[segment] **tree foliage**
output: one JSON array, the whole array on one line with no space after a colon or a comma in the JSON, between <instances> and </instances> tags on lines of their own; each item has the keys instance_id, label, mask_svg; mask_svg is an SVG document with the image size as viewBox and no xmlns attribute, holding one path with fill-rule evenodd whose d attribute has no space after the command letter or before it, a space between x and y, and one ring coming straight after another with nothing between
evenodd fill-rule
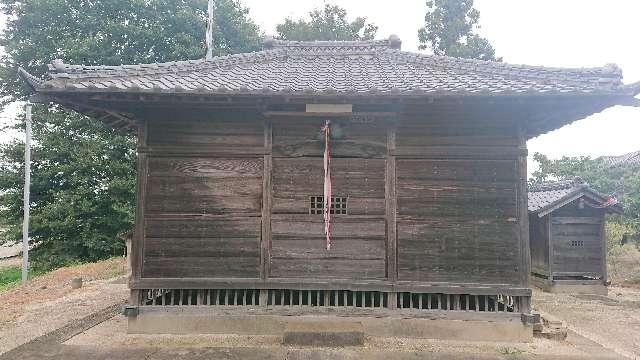
<instances>
[{"instance_id":1,"label":"tree foliage","mask_svg":"<svg viewBox=\"0 0 640 360\"><path fill-rule=\"evenodd\" d=\"M610 166L601 158L593 159L589 157L564 157L553 161L541 153L535 153L534 159L540 167L532 175L530 182L534 184L548 181L573 179L578 176L587 182L594 189L604 194L615 194L624 208L624 214L612 220L618 224L617 228L634 229L628 234L637 239L640 235L640 165L626 165Z\"/></svg>"},{"instance_id":2,"label":"tree foliage","mask_svg":"<svg viewBox=\"0 0 640 360\"><path fill-rule=\"evenodd\" d=\"M308 20L302 18L297 20L286 18L283 23L278 24L276 28L279 38L283 40L310 41L317 40L370 40L374 38L378 28L375 24L367 23L366 17L358 17L352 21L347 20L347 10L335 5L325 4L324 9L314 9L309 13L310 19Z\"/></svg>"},{"instance_id":3,"label":"tree foliage","mask_svg":"<svg viewBox=\"0 0 640 360\"><path fill-rule=\"evenodd\" d=\"M30 252L37 268L46 269L56 267L77 260L92 261L122 253L123 245L117 238L118 234L130 228L133 223L133 216L135 177L135 153L132 139L115 133L96 121L78 115L66 113L58 109L39 106L34 113L33 136L37 143L32 150L32 167L30 236L37 246ZM8 240L18 240L21 236L24 167L23 163L24 147L23 142L14 142L0 148L0 188L5 192L0 195L0 202L4 208L0 210L0 216L8 219L11 225L6 235Z\"/></svg>"},{"instance_id":4,"label":"tree foliage","mask_svg":"<svg viewBox=\"0 0 640 360\"><path fill-rule=\"evenodd\" d=\"M4 47L6 53L0 60L0 95L8 96L12 100L18 95L24 95L24 89L16 74L19 65L33 74L44 74L50 61L58 58L68 63L90 65L117 65L121 64L161 62L201 58L205 51L204 37L206 26L206 14L207 0L184 1L180 0L134 0L120 1L98 0L30 0L24 1L0 0L0 6L7 19L6 29L0 37L0 46ZM237 0L215 0L214 48L217 55L255 50L259 47L260 39L257 26L248 18L248 10L242 8Z\"/></svg>"},{"instance_id":5,"label":"tree foliage","mask_svg":"<svg viewBox=\"0 0 640 360\"><path fill-rule=\"evenodd\" d=\"M418 31L418 37L421 44L419 49L431 49L435 55L439 55L486 60L502 60L495 57L495 50L487 39L474 33L479 27L480 12L473 7L473 0L426 0L427 9L424 26Z\"/></svg>"},{"instance_id":6,"label":"tree foliage","mask_svg":"<svg viewBox=\"0 0 640 360\"><path fill-rule=\"evenodd\" d=\"M133 220L135 169L134 141L80 114L64 112L55 105L39 105L34 110L32 165L31 239L37 244L32 258L38 268L51 268L76 260L90 261L121 253L123 245L116 236L131 228ZM9 20L0 41L6 52L0 59L0 95L9 101L24 99L26 91L17 75L17 68L21 65L37 76L43 76L49 63L58 57L66 62L90 65L158 62L199 58L205 54L206 1L158 0L111 1L107 0L0 0L1 9ZM1 241L17 241L20 237L22 216L23 162L24 145L20 142L14 142L0 146L0 218L4 218L9 229ZM260 32L237 0L215 0L214 48L217 54L250 51L259 48Z\"/></svg>"}]
</instances>

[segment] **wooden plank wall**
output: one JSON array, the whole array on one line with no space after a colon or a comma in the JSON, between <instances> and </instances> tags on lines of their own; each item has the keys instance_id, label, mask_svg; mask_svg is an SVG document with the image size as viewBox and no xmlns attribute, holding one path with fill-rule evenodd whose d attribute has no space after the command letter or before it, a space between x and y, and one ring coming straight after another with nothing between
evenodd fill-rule
<instances>
[{"instance_id":1,"label":"wooden plank wall","mask_svg":"<svg viewBox=\"0 0 640 360\"><path fill-rule=\"evenodd\" d=\"M553 273L562 273L589 274L602 275L602 264L604 236L602 232L602 224L604 220L604 209L596 209L586 206L582 210L578 206L577 200L553 212L551 233L553 250ZM579 246L572 245L572 241L580 241Z\"/></svg>"},{"instance_id":2,"label":"wooden plank wall","mask_svg":"<svg viewBox=\"0 0 640 360\"><path fill-rule=\"evenodd\" d=\"M333 119L335 138L331 140L333 187L335 196L348 196L348 215L333 215L333 248L325 251L322 215L309 214L310 197L323 195L323 141L320 131L324 118L271 118L265 123L261 115L254 113L195 120L167 118L150 121L144 140L139 149L145 172L141 210L145 218L138 232L144 240L138 244L140 269L138 278L243 278L288 281L293 278L337 280L367 279L422 283L442 282L515 285L522 286L523 267L521 241L521 167L518 163L523 155L515 122L509 120L475 123L468 120L410 115L391 120Z\"/></svg>"},{"instance_id":3,"label":"wooden plank wall","mask_svg":"<svg viewBox=\"0 0 640 360\"><path fill-rule=\"evenodd\" d=\"M336 137L331 140L331 165L333 190L334 196L348 196L348 215L333 215L333 244L330 252L325 249L323 216L309 214L310 196L322 196L324 180L323 159L324 144L320 129L325 119L273 119L273 200L271 277L339 278L344 279L385 279L385 168L386 146L386 125L347 119L332 119L332 130Z\"/></svg>"},{"instance_id":4,"label":"wooden plank wall","mask_svg":"<svg viewBox=\"0 0 640 360\"><path fill-rule=\"evenodd\" d=\"M519 222L523 221L518 206L520 179L518 161L522 154L515 122L507 120L481 124L448 117L424 119L417 117L399 124L396 137L397 156L398 252L399 280L426 282L464 282L518 284L522 283L521 235Z\"/></svg>"},{"instance_id":5,"label":"wooden plank wall","mask_svg":"<svg viewBox=\"0 0 640 360\"><path fill-rule=\"evenodd\" d=\"M146 147L141 149L148 158L147 183L145 195L144 250L142 276L151 278L204 277L228 277L257 278L260 272L260 252L263 177L264 127L258 115L245 118L189 120L185 119L169 119L150 122Z\"/></svg>"}]
</instances>

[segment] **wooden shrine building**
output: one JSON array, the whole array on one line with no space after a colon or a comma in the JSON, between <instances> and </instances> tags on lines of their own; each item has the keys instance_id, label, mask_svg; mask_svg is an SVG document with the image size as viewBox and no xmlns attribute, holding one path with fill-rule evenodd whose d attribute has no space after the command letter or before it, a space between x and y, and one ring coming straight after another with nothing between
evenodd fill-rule
<instances>
[{"instance_id":1,"label":"wooden shrine building","mask_svg":"<svg viewBox=\"0 0 640 360\"><path fill-rule=\"evenodd\" d=\"M607 294L607 274L606 257L607 248L604 228L605 214L610 213L621 213L622 209L615 198L605 196L596 192L580 179L542 184L529 189L529 216L532 282L544 290L558 292L591 293Z\"/></svg>"},{"instance_id":2,"label":"wooden shrine building","mask_svg":"<svg viewBox=\"0 0 640 360\"><path fill-rule=\"evenodd\" d=\"M385 40L354 42L302 42L266 41L262 51L171 63L112 66L82 66L53 61L44 80L20 71L35 93L34 101L59 103L138 137L138 169L136 224L132 247L130 331L140 331L212 331L204 319L223 308L226 314L320 314L328 308L354 314L412 314L416 316L474 320L522 326L530 311L530 267L527 201L526 140L614 105L635 105L640 84L624 85L616 65L587 69L557 69L433 56L401 51L398 37ZM324 198L326 179L331 179L331 249L326 249ZM326 144L330 149L330 177L325 175Z\"/></svg>"}]
</instances>

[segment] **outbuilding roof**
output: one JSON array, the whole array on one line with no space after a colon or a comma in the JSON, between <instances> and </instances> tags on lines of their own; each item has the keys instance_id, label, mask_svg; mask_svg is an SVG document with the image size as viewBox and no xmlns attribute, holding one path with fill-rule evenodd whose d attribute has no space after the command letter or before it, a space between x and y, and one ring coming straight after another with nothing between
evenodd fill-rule
<instances>
[{"instance_id":1,"label":"outbuilding roof","mask_svg":"<svg viewBox=\"0 0 640 360\"><path fill-rule=\"evenodd\" d=\"M33 88L41 92L126 92L161 93L184 92L215 94L323 94L352 95L389 94L394 96L437 95L509 95L530 94L547 95L570 94L623 94L634 95L640 92L640 84L624 86L621 71L616 65L593 68L569 69L519 65L421 54L401 51L399 38L392 37L387 40L363 41L332 41L298 42L269 40L262 51L216 57L210 60L203 59L163 63L113 66L94 66L70 65L57 60L50 65L47 79L41 80L21 70L22 75Z\"/></svg>"},{"instance_id":2,"label":"outbuilding roof","mask_svg":"<svg viewBox=\"0 0 640 360\"><path fill-rule=\"evenodd\" d=\"M621 166L625 166L640 165L640 151L636 151L618 156L606 156L602 158L608 166L612 167Z\"/></svg>"},{"instance_id":3,"label":"outbuilding roof","mask_svg":"<svg viewBox=\"0 0 640 360\"><path fill-rule=\"evenodd\" d=\"M529 212L536 213L541 217L580 198L585 197L600 205L609 209L614 212L622 212L622 208L615 200L608 196L603 195L589 187L590 186L579 177L572 180L548 182L532 186L529 190L528 197L528 208Z\"/></svg>"}]
</instances>

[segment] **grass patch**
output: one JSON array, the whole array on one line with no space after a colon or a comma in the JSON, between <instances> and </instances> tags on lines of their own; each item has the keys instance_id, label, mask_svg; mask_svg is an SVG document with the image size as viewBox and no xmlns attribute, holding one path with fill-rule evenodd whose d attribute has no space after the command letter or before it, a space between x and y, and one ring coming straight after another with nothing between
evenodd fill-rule
<instances>
[{"instance_id":1,"label":"grass patch","mask_svg":"<svg viewBox=\"0 0 640 360\"><path fill-rule=\"evenodd\" d=\"M498 346L496 350L499 354L509 356L516 356L525 353L525 351L515 347L507 346Z\"/></svg>"},{"instance_id":2,"label":"grass patch","mask_svg":"<svg viewBox=\"0 0 640 360\"><path fill-rule=\"evenodd\" d=\"M21 267L17 266L10 266L8 267L0 268L0 292L7 290L20 284L21 280L22 273ZM29 273L29 280L35 276L41 274L30 270Z\"/></svg>"},{"instance_id":3,"label":"grass patch","mask_svg":"<svg viewBox=\"0 0 640 360\"><path fill-rule=\"evenodd\" d=\"M3 291L17 285L21 280L21 268L17 266L8 266L10 267L0 268L0 291Z\"/></svg>"},{"instance_id":4,"label":"grass patch","mask_svg":"<svg viewBox=\"0 0 640 360\"><path fill-rule=\"evenodd\" d=\"M621 286L640 287L640 250L633 244L626 244L622 246L615 246L610 249L607 256L609 279L612 284Z\"/></svg>"}]
</instances>

